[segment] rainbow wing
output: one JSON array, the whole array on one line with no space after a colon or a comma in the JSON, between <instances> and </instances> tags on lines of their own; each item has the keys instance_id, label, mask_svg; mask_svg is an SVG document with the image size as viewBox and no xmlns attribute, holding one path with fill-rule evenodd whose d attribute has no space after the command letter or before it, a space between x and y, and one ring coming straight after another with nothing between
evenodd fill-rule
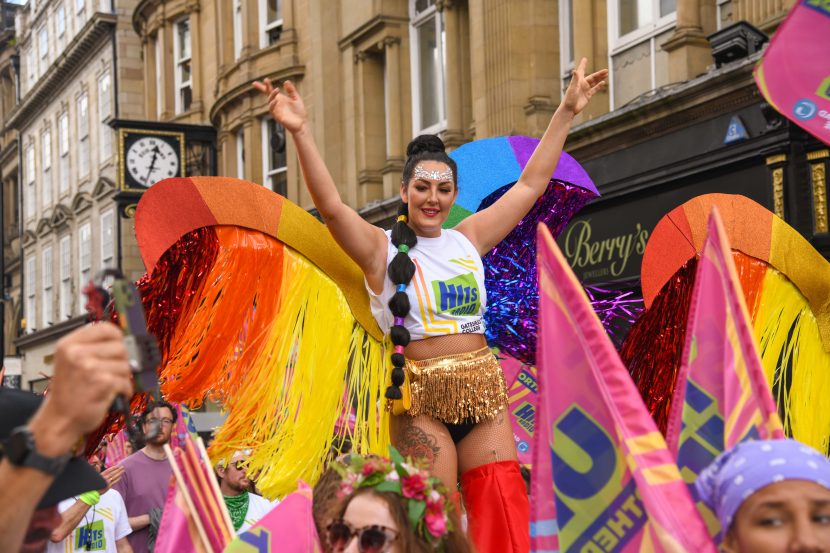
<instances>
[{"instance_id":1,"label":"rainbow wing","mask_svg":"<svg viewBox=\"0 0 830 553\"><path fill-rule=\"evenodd\" d=\"M210 449L213 458L226 458L238 449L253 448L249 471L260 472L258 487L268 497L282 496L294 490L298 479L314 482L334 442L350 437L356 452L384 452L388 443L388 419L380 407L385 384L381 333L371 314L360 270L336 244L324 226L298 206L254 183L219 177L193 177L162 180L144 194L136 212L136 236L149 274L139 283L151 330L159 337L162 351L161 388L164 398L197 407L206 397L219 402L228 414ZM337 423L354 409L358 415L354 427Z\"/></svg>"},{"instance_id":2,"label":"rainbow wing","mask_svg":"<svg viewBox=\"0 0 830 553\"><path fill-rule=\"evenodd\" d=\"M632 329L620 352L657 422L664 428L682 352L696 264L706 236L706 222L713 206L718 206L730 244L765 371L787 434L826 453L830 436L830 412L814 408L830 391L830 264L798 232L756 202L739 195L709 194L694 198L670 212L655 227L644 253L642 272L642 289L647 309Z\"/></svg>"},{"instance_id":3,"label":"rainbow wing","mask_svg":"<svg viewBox=\"0 0 830 553\"><path fill-rule=\"evenodd\" d=\"M539 223L544 224L555 237L564 229L575 213L599 194L587 173L573 157L563 152L546 191L531 210L508 236L484 257L485 275L488 303L485 319L488 342L502 352L531 365L535 362L538 301L536 262L536 230ZM517 181L538 143L538 139L522 136L511 136L478 140L464 145L450 154L458 165L459 194L444 228L451 228L468 216L493 204Z\"/></svg>"}]
</instances>

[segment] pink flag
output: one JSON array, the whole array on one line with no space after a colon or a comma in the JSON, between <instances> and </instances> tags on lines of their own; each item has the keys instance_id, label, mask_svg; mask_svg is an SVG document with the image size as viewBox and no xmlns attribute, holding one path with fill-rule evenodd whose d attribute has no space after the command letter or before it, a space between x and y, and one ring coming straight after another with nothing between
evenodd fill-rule
<instances>
[{"instance_id":1,"label":"pink flag","mask_svg":"<svg viewBox=\"0 0 830 553\"><path fill-rule=\"evenodd\" d=\"M771 43L756 68L754 74L757 84L766 100L778 111L821 141L830 144L830 64L828 60L830 49L830 3L826 0L800 0L776 32Z\"/></svg>"},{"instance_id":2,"label":"pink flag","mask_svg":"<svg viewBox=\"0 0 830 553\"><path fill-rule=\"evenodd\" d=\"M498 355L508 387L508 409L520 464L530 466L532 465L532 445L536 419L537 401L537 385L536 381L537 369L520 361L500 351Z\"/></svg>"},{"instance_id":3,"label":"pink flag","mask_svg":"<svg viewBox=\"0 0 830 553\"><path fill-rule=\"evenodd\" d=\"M113 466L121 462L128 454L127 449L127 445L129 441L127 435L126 430L122 429L121 431L117 432L107 444L107 451L105 461L105 465L108 467Z\"/></svg>"},{"instance_id":4,"label":"pink flag","mask_svg":"<svg viewBox=\"0 0 830 553\"><path fill-rule=\"evenodd\" d=\"M171 483L168 490L167 499L164 506L162 518L160 523L154 549L155 553L174 553L204 551L201 547L197 548L197 544L201 543L189 512L185 503L178 491L175 484Z\"/></svg>"},{"instance_id":5,"label":"pink flag","mask_svg":"<svg viewBox=\"0 0 830 553\"><path fill-rule=\"evenodd\" d=\"M539 226L537 251L540 294L540 329L537 355L539 396L539 409L535 437L531 508L531 549L536 552L560 550L564 552L611 551L622 553L642 551L712 553L716 551L662 437L648 413L633 382L577 280L548 230Z\"/></svg>"},{"instance_id":6,"label":"pink flag","mask_svg":"<svg viewBox=\"0 0 830 553\"><path fill-rule=\"evenodd\" d=\"M779 439L785 437L763 369L726 234L717 209L713 208L709 220L708 235L698 263L688 320L685 349L677 380L667 432L667 440L670 450L676 453L677 463L686 482L692 484L697 476L720 453L743 441L755 439ZM718 532L717 521L703 510L713 536Z\"/></svg>"},{"instance_id":7,"label":"pink flag","mask_svg":"<svg viewBox=\"0 0 830 553\"><path fill-rule=\"evenodd\" d=\"M247 553L253 551L279 551L283 553L318 553L322 552L312 513L312 500L310 490L300 491L289 495L249 530L241 534L225 548L224 553Z\"/></svg>"}]
</instances>

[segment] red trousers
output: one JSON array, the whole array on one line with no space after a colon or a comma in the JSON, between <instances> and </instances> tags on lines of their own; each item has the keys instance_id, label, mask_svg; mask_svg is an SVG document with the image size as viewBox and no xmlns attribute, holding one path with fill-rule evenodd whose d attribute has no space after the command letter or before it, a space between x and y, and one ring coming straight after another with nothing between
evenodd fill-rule
<instances>
[{"instance_id":1,"label":"red trousers","mask_svg":"<svg viewBox=\"0 0 830 553\"><path fill-rule=\"evenodd\" d=\"M517 461L502 461L481 466L466 472L461 476L462 493L468 519L468 532L476 548L478 553L528 553L530 549L529 528L529 503L526 486Z\"/></svg>"}]
</instances>

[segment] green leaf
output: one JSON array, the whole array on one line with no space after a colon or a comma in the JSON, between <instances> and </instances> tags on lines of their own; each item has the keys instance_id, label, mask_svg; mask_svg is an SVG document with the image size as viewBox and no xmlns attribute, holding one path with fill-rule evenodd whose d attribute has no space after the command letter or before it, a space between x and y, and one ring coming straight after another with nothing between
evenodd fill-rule
<instances>
[{"instance_id":1,"label":"green leaf","mask_svg":"<svg viewBox=\"0 0 830 553\"><path fill-rule=\"evenodd\" d=\"M426 504L424 501L420 501L412 499L409 499L408 517L413 528L417 528L420 521L424 514L426 510Z\"/></svg>"},{"instance_id":2,"label":"green leaf","mask_svg":"<svg viewBox=\"0 0 830 553\"><path fill-rule=\"evenodd\" d=\"M376 486L375 489L380 492L393 492L401 495L401 485L399 481L384 481Z\"/></svg>"},{"instance_id":3,"label":"green leaf","mask_svg":"<svg viewBox=\"0 0 830 553\"><path fill-rule=\"evenodd\" d=\"M404 463L405 461L399 451L394 447L390 445L389 447L390 453L390 459L397 465Z\"/></svg>"},{"instance_id":4,"label":"green leaf","mask_svg":"<svg viewBox=\"0 0 830 553\"><path fill-rule=\"evenodd\" d=\"M366 487L375 486L381 483L385 480L385 473L377 472L372 474L361 482L360 487Z\"/></svg>"}]
</instances>

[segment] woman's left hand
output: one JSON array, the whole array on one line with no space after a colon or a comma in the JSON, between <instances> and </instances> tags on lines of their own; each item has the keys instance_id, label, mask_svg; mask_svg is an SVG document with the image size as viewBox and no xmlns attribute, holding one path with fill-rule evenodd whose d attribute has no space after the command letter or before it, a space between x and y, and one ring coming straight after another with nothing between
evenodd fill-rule
<instances>
[{"instance_id":1,"label":"woman's left hand","mask_svg":"<svg viewBox=\"0 0 830 553\"><path fill-rule=\"evenodd\" d=\"M587 65L587 59L583 57L577 68L573 71L571 80L564 96L561 106L575 115L581 112L593 96L605 85L608 74L608 69L602 69L585 77L585 69Z\"/></svg>"}]
</instances>

